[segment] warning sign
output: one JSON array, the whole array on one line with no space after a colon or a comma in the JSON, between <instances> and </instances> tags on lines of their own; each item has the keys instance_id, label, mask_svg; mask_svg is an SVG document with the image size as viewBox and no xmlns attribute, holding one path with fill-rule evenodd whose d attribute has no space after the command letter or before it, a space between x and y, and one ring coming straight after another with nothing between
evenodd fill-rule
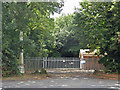
<instances>
[{"instance_id":1,"label":"warning sign","mask_svg":"<svg viewBox=\"0 0 120 90\"><path fill-rule=\"evenodd\" d=\"M82 60L81 63L84 64L87 62L84 60Z\"/></svg>"}]
</instances>

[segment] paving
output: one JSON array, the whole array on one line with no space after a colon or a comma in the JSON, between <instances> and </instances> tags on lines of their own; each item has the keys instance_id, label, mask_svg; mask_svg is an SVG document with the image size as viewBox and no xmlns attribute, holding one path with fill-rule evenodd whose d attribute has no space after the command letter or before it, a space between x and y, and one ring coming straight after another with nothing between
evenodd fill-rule
<instances>
[{"instance_id":1,"label":"paving","mask_svg":"<svg viewBox=\"0 0 120 90\"><path fill-rule=\"evenodd\" d=\"M20 81L12 80L6 80L2 81L2 87L5 88L104 88L113 89L117 90L115 89L120 89L119 84L117 80L112 80L102 79L98 79L92 78L85 76L81 76L69 77L63 76L65 77L61 76L63 77L55 78L44 79L38 80L24 80Z\"/></svg>"}]
</instances>

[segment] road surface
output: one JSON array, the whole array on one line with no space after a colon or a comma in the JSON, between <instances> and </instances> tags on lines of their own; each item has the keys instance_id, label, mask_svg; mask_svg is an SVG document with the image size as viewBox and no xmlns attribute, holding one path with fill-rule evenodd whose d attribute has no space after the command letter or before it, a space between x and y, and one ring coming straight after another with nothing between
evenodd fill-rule
<instances>
[{"instance_id":1,"label":"road surface","mask_svg":"<svg viewBox=\"0 0 120 90\"><path fill-rule=\"evenodd\" d=\"M85 76L78 76L80 77L76 76L78 77L66 77L54 78L38 80L30 80L24 81L24 80L22 81L8 80L2 82L2 87L5 88L104 88L113 89L117 89L119 88L120 90L119 85L117 80L113 80L99 79L92 78Z\"/></svg>"}]
</instances>

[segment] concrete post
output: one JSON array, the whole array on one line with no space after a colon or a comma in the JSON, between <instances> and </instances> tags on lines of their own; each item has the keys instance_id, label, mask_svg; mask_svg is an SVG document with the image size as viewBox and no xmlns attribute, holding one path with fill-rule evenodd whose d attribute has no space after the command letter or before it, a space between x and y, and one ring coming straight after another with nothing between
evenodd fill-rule
<instances>
[{"instance_id":1,"label":"concrete post","mask_svg":"<svg viewBox=\"0 0 120 90\"><path fill-rule=\"evenodd\" d=\"M20 62L19 65L20 63L19 67L20 73L24 73L24 65L23 52L23 45L22 47L22 52L20 54L20 59L19 57ZM20 41L23 41L23 33L24 32L20 31Z\"/></svg>"}]
</instances>

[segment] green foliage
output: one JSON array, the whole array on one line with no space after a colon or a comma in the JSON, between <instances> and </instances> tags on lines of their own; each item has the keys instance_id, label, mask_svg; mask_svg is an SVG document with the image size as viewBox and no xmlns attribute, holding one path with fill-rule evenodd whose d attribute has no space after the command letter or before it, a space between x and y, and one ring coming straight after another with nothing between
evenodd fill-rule
<instances>
[{"instance_id":1,"label":"green foliage","mask_svg":"<svg viewBox=\"0 0 120 90\"><path fill-rule=\"evenodd\" d=\"M43 67L40 71L39 73L39 70L37 70L31 74L47 74L47 72Z\"/></svg>"},{"instance_id":2,"label":"green foliage","mask_svg":"<svg viewBox=\"0 0 120 90\"><path fill-rule=\"evenodd\" d=\"M43 67L40 72L40 74L47 74L47 72Z\"/></svg>"},{"instance_id":3,"label":"green foliage","mask_svg":"<svg viewBox=\"0 0 120 90\"><path fill-rule=\"evenodd\" d=\"M14 53L11 49L7 49L2 52L3 53L2 62L2 76L5 77L11 76L14 75L20 75L20 72L19 72L17 59Z\"/></svg>"},{"instance_id":4,"label":"green foliage","mask_svg":"<svg viewBox=\"0 0 120 90\"><path fill-rule=\"evenodd\" d=\"M36 70L36 71L31 74L40 74L39 70Z\"/></svg>"},{"instance_id":5,"label":"green foliage","mask_svg":"<svg viewBox=\"0 0 120 90\"><path fill-rule=\"evenodd\" d=\"M119 14L120 8L120 2L82 2L81 4L81 8L77 10L77 12L71 15L64 16L64 15L56 19L54 23L54 18L50 18L50 14L55 12L60 13L63 2L59 3L55 2L32 2L28 4L29 3L23 2L15 2L9 3L5 2L7 3L3 3L2 7L3 11L2 15L3 19L2 23L3 33L2 43L3 61L3 76L9 76L15 74L19 74L19 71L17 67L19 66L18 62L21 50L23 49L24 53L24 57L37 57L52 56L56 57L63 56L78 56L79 50L81 48L99 49L100 52L98 54L105 56L100 59L100 63L104 64L107 70L111 72L118 72L118 71L120 67L118 64L120 63L120 42L118 45L118 37L117 32L120 32L119 28L118 26L120 21L119 17L120 13ZM20 41L19 38L20 31L24 32L23 33L23 41ZM44 73L46 73L46 71L44 70L40 70ZM104 53L107 53L107 55L104 55Z\"/></svg>"},{"instance_id":6,"label":"green foliage","mask_svg":"<svg viewBox=\"0 0 120 90\"><path fill-rule=\"evenodd\" d=\"M105 56L100 59L100 62L104 64L107 70L109 70L111 72L118 72L119 68L120 68L118 64L120 63L120 44L118 44L118 37L117 32L120 32L119 28L118 26L120 21L119 17L120 13L119 14L120 6L120 2L83 2L82 1L81 6L80 10L79 8L77 13L75 13L75 17L74 24L76 24L77 32L77 34L75 34L80 36L79 40L82 42L86 42L85 45L86 46L91 49L94 49L99 48L100 54ZM107 53L107 55L104 54Z\"/></svg>"},{"instance_id":7,"label":"green foliage","mask_svg":"<svg viewBox=\"0 0 120 90\"><path fill-rule=\"evenodd\" d=\"M63 5L63 3L61 1L60 3L54 2L32 2L28 4L27 2L12 2L10 3L6 2L2 4L3 13L2 14L2 20L3 36L2 40L3 64L3 75L5 76L9 76L15 74L19 74L18 65L19 67L18 61L20 56L20 52L21 52L23 48L24 53L24 57L43 56L47 56L53 46L53 42L52 38L53 38L50 32L54 27L54 19L50 18L50 13L54 13L55 12L59 13L61 9L60 9ZM24 32L23 33L23 41L20 41L19 38L20 31Z\"/></svg>"},{"instance_id":8,"label":"green foliage","mask_svg":"<svg viewBox=\"0 0 120 90\"><path fill-rule=\"evenodd\" d=\"M74 17L73 19L74 14L70 15L68 15L66 16L62 15L61 17L57 18L56 17L55 23L55 27L53 31L54 40L55 40L54 44L56 48L56 49L60 54L62 57L74 57L78 56L79 51L80 47L79 45L79 41L75 35L75 30L73 22Z\"/></svg>"}]
</instances>

